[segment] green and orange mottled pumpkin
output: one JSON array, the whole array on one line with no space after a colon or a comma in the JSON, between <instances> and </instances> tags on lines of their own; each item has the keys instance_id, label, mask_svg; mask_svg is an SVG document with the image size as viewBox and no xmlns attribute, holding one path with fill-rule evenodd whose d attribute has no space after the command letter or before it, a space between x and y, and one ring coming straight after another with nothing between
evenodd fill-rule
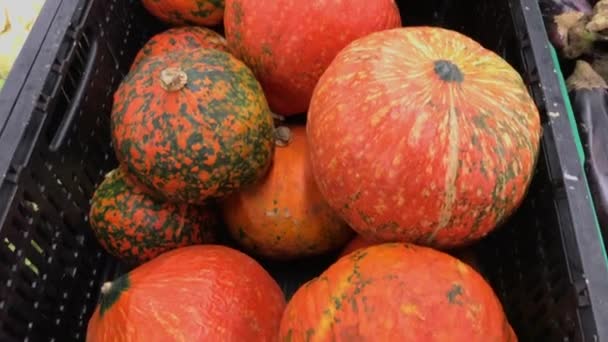
<instances>
[{"instance_id":1,"label":"green and orange mottled pumpkin","mask_svg":"<svg viewBox=\"0 0 608 342\"><path fill-rule=\"evenodd\" d=\"M221 23L223 18L225 2L224 0L142 0L144 7L155 17L166 23L179 26L186 25L214 26Z\"/></svg>"},{"instance_id":2,"label":"green and orange mottled pumpkin","mask_svg":"<svg viewBox=\"0 0 608 342\"><path fill-rule=\"evenodd\" d=\"M233 238L250 253L269 258L284 260L323 254L342 247L353 234L352 230L338 217L322 198L311 172L305 126L291 125L287 127L279 127L278 132L286 132L278 135L279 147L276 147L272 167L262 180L241 190L223 201L224 220Z\"/></svg>"},{"instance_id":3,"label":"green and orange mottled pumpkin","mask_svg":"<svg viewBox=\"0 0 608 342\"><path fill-rule=\"evenodd\" d=\"M297 0L226 0L226 9L224 22L227 41L232 52L240 59L250 66L264 88L272 111L287 116L306 112L315 85L324 71L339 51L352 41L373 32L401 26L401 16L394 0L377 0L373 1L359 0L340 1L330 0L305 1Z\"/></svg>"},{"instance_id":4,"label":"green and orange mottled pumpkin","mask_svg":"<svg viewBox=\"0 0 608 342\"><path fill-rule=\"evenodd\" d=\"M135 69L141 60L152 56L156 56L178 51L190 50L200 48L206 48L217 49L223 51L228 52L227 43L224 37L214 31L203 27L191 26L183 26L169 29L153 36L140 50L136 56L131 66L131 70Z\"/></svg>"},{"instance_id":5,"label":"green and orange mottled pumpkin","mask_svg":"<svg viewBox=\"0 0 608 342\"><path fill-rule=\"evenodd\" d=\"M103 285L101 299L88 323L86 342L117 342L140 341L152 342L237 341L276 341L282 314L285 307L285 300L281 289L271 276L254 260L241 252L223 246L211 245L185 247L167 252L120 277Z\"/></svg>"},{"instance_id":6,"label":"green and orange mottled pumpkin","mask_svg":"<svg viewBox=\"0 0 608 342\"><path fill-rule=\"evenodd\" d=\"M541 128L538 110L519 74L502 58L460 33L436 27L408 27L374 33L352 43L335 58L316 86L308 115L307 130L310 145L312 168L320 190L326 200L354 230L370 240L410 242L441 248L462 246L481 239L507 218L522 202L530 182L538 153Z\"/></svg>"},{"instance_id":7,"label":"green and orange mottled pumpkin","mask_svg":"<svg viewBox=\"0 0 608 342\"><path fill-rule=\"evenodd\" d=\"M196 49L149 57L141 61L140 65L123 80L115 94L112 116L112 134L113 144L118 160L151 195L171 201L201 204L212 198L221 197L257 180L267 171L272 159L274 148L274 123L261 87L250 70L241 62L228 53L213 49Z\"/></svg>"},{"instance_id":8,"label":"green and orange mottled pumpkin","mask_svg":"<svg viewBox=\"0 0 608 342\"><path fill-rule=\"evenodd\" d=\"M455 258L431 248L402 243L388 243L360 249L340 259L319 276L299 288L289 302L282 318L280 329L280 341L427 341L516 342L517 338L504 313L501 303L488 283L472 268Z\"/></svg>"},{"instance_id":9,"label":"green and orange mottled pumpkin","mask_svg":"<svg viewBox=\"0 0 608 342\"><path fill-rule=\"evenodd\" d=\"M106 251L118 258L131 264L138 264L149 260L167 251L180 247L197 244L208 243L215 241L215 233L218 223L216 216L208 209L186 204L176 204L165 202L159 202L151 198L126 178L122 169L118 168L108 173L93 195L89 215L90 224L99 242Z\"/></svg>"}]
</instances>

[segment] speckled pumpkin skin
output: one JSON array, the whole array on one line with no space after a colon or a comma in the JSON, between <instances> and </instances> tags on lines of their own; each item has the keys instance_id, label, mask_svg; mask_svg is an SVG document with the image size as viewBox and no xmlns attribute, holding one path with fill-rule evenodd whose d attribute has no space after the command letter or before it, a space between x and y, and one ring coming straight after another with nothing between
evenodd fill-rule
<instances>
[{"instance_id":1,"label":"speckled pumpkin skin","mask_svg":"<svg viewBox=\"0 0 608 342\"><path fill-rule=\"evenodd\" d=\"M206 48L217 49L223 51L228 52L227 43L224 37L214 31L203 27L189 26L183 26L169 29L154 36L142 47L136 56L131 66L131 70L135 69L141 60L153 56L157 56L174 52L201 48Z\"/></svg>"},{"instance_id":2,"label":"speckled pumpkin skin","mask_svg":"<svg viewBox=\"0 0 608 342\"><path fill-rule=\"evenodd\" d=\"M266 176L259 182L242 190L222 202L224 220L233 238L248 252L268 258L285 260L323 254L342 247L353 234L352 230L336 215L323 199L318 189L310 168L309 154L305 126L290 125L292 139L285 147L276 147L272 166Z\"/></svg>"},{"instance_id":3,"label":"speckled pumpkin skin","mask_svg":"<svg viewBox=\"0 0 608 342\"><path fill-rule=\"evenodd\" d=\"M477 256L470 247L466 247L448 251L447 253L465 263L470 266L475 270L480 273L481 268ZM359 249L360 249L376 245L381 243L374 242L367 240L360 235L356 235L353 239L351 239L341 251L338 258L345 256Z\"/></svg>"},{"instance_id":4,"label":"speckled pumpkin skin","mask_svg":"<svg viewBox=\"0 0 608 342\"><path fill-rule=\"evenodd\" d=\"M124 79L114 96L114 105L112 115L112 134L113 144L118 160L154 197L164 198L170 201L202 204L210 198L222 197L260 178L270 165L274 149L274 123L261 87L249 69L241 62L226 52L208 49L197 49L148 58L142 61L139 66ZM184 88L176 91L166 91L161 85L160 76L162 71L170 67L180 67L187 75L188 79Z\"/></svg>"},{"instance_id":5,"label":"speckled pumpkin skin","mask_svg":"<svg viewBox=\"0 0 608 342\"><path fill-rule=\"evenodd\" d=\"M157 18L166 23L174 25L190 25L215 26L223 20L225 0L142 0L144 7L153 15Z\"/></svg>"},{"instance_id":6,"label":"speckled pumpkin skin","mask_svg":"<svg viewBox=\"0 0 608 342\"><path fill-rule=\"evenodd\" d=\"M390 243L360 249L340 259L318 277L303 285L294 295L288 304L282 319L280 330L280 341L424 341L515 342L517 338L505 316L501 304L491 288L478 273L464 263L446 254L427 247L398 243Z\"/></svg>"},{"instance_id":7,"label":"speckled pumpkin skin","mask_svg":"<svg viewBox=\"0 0 608 342\"><path fill-rule=\"evenodd\" d=\"M338 55L319 81L312 99L307 125L313 171L321 192L328 202L354 230L369 240L411 242L441 248L464 246L480 239L491 231L520 205L530 182L538 153L541 128L538 111L520 76L506 61L469 38L453 31L430 27L409 27L374 33L351 44Z\"/></svg>"},{"instance_id":8,"label":"speckled pumpkin skin","mask_svg":"<svg viewBox=\"0 0 608 342\"><path fill-rule=\"evenodd\" d=\"M122 169L118 168L110 172L96 190L92 198L89 216L90 224L99 242L107 252L130 264L139 264L149 260L165 252L176 248L190 245L214 242L218 221L215 215L209 210L201 207L184 204L176 204L155 201L127 180Z\"/></svg>"},{"instance_id":9,"label":"speckled pumpkin skin","mask_svg":"<svg viewBox=\"0 0 608 342\"><path fill-rule=\"evenodd\" d=\"M110 288L106 290L88 323L86 342L118 342L143 341L147 342L244 341L276 342L281 316L285 306L285 300L281 289L271 276L255 260L240 252L223 246L211 245L185 247L168 252L140 266L112 282Z\"/></svg>"},{"instance_id":10,"label":"speckled pumpkin skin","mask_svg":"<svg viewBox=\"0 0 608 342\"><path fill-rule=\"evenodd\" d=\"M330 0L316 0L312 5L309 1L291 0L226 0L225 25L226 38L232 52L251 67L265 90L271 108L275 113L287 116L305 112L308 108L314 87L322 73L339 51L352 41L373 32L401 26L401 18L394 0L363 1L359 0L340 1Z\"/></svg>"}]
</instances>

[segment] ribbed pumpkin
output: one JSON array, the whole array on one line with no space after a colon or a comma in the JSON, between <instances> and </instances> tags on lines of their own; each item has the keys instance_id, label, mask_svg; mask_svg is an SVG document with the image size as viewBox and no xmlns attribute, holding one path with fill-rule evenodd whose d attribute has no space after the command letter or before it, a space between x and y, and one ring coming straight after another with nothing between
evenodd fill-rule
<instances>
[{"instance_id":1,"label":"ribbed pumpkin","mask_svg":"<svg viewBox=\"0 0 608 342\"><path fill-rule=\"evenodd\" d=\"M224 11L224 0L142 0L144 7L153 15L157 18L166 23L176 25L192 25L213 26L222 22Z\"/></svg>"},{"instance_id":2,"label":"ribbed pumpkin","mask_svg":"<svg viewBox=\"0 0 608 342\"><path fill-rule=\"evenodd\" d=\"M508 217L520 204L531 180L539 148L540 130L539 113L520 75L502 58L460 33L436 27L409 27L374 33L351 44L335 58L316 86L308 115L307 130L310 146L313 171L321 192L328 202L354 230L371 240L411 242L441 248L461 246L482 238Z\"/></svg>"},{"instance_id":3,"label":"ribbed pumpkin","mask_svg":"<svg viewBox=\"0 0 608 342\"><path fill-rule=\"evenodd\" d=\"M247 251L260 256L277 259L289 259L322 254L336 249L344 245L353 234L351 229L338 217L322 198L311 172L305 127L292 125L288 127L279 127L277 138L280 146L276 148L272 166L267 175L259 182L242 190L226 199L223 204L224 219L233 238Z\"/></svg>"},{"instance_id":4,"label":"ribbed pumpkin","mask_svg":"<svg viewBox=\"0 0 608 342\"><path fill-rule=\"evenodd\" d=\"M313 2L296 0L226 0L225 25L226 38L232 52L251 67L263 86L271 108L276 113L284 115L303 113L307 110L314 87L322 73L339 51L352 41L373 32L401 26L400 14L394 0L365 1L361 0L337 1L317 1Z\"/></svg>"},{"instance_id":5,"label":"ribbed pumpkin","mask_svg":"<svg viewBox=\"0 0 608 342\"><path fill-rule=\"evenodd\" d=\"M167 341L276 341L281 316L285 306L285 300L279 286L259 264L245 254L223 246L206 245L185 247L168 252L113 281L103 285L101 299L88 323L87 342Z\"/></svg>"},{"instance_id":6,"label":"ribbed pumpkin","mask_svg":"<svg viewBox=\"0 0 608 342\"><path fill-rule=\"evenodd\" d=\"M281 322L280 341L426 341L515 342L517 338L504 314L502 306L492 289L477 272L462 262L446 254L427 247L398 243L389 243L360 249L340 259L319 276L299 288L288 304Z\"/></svg>"},{"instance_id":7,"label":"ribbed pumpkin","mask_svg":"<svg viewBox=\"0 0 608 342\"><path fill-rule=\"evenodd\" d=\"M131 70L135 68L143 58L171 53L171 52L182 51L200 48L209 48L216 49L228 52L227 43L224 37L214 31L203 27L188 26L172 28L155 35L149 40L146 43L138 53L132 63Z\"/></svg>"},{"instance_id":8,"label":"ribbed pumpkin","mask_svg":"<svg viewBox=\"0 0 608 342\"><path fill-rule=\"evenodd\" d=\"M270 165L274 148L274 127L273 120L262 90L251 71L241 62L228 53L210 49L195 49L146 58L134 71L128 74L115 94L112 116L112 139L118 160L153 196L174 201L192 203L202 203L211 198L224 196L236 190L243 185L252 183L264 174Z\"/></svg>"},{"instance_id":9,"label":"ribbed pumpkin","mask_svg":"<svg viewBox=\"0 0 608 342\"><path fill-rule=\"evenodd\" d=\"M213 242L218 221L211 210L201 207L184 204L176 204L154 200L126 179L121 168L111 171L97 188L92 198L89 216L90 224L99 242L107 252L122 260L131 264L138 264L149 260L169 250L184 246Z\"/></svg>"}]
</instances>

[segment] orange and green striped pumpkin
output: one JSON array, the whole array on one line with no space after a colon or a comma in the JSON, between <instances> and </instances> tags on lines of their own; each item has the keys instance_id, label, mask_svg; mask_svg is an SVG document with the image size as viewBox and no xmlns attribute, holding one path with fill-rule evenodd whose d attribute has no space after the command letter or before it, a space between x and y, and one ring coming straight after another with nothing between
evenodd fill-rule
<instances>
[{"instance_id":1,"label":"orange and green striped pumpkin","mask_svg":"<svg viewBox=\"0 0 608 342\"><path fill-rule=\"evenodd\" d=\"M471 267L448 254L426 247L403 243L387 243L359 249L341 258L320 275L299 288L288 303L281 322L279 338L280 342L301 341L419 341L516 342L517 338L506 317L500 302L490 285Z\"/></svg>"},{"instance_id":2,"label":"orange and green striped pumpkin","mask_svg":"<svg viewBox=\"0 0 608 342\"><path fill-rule=\"evenodd\" d=\"M201 204L212 198L222 197L260 178L270 166L274 149L274 123L261 87L250 70L241 62L228 53L213 49L195 49L146 58L123 81L114 96L114 105L112 115L112 132L113 146L119 161L152 196L175 202Z\"/></svg>"},{"instance_id":3,"label":"orange and green striped pumpkin","mask_svg":"<svg viewBox=\"0 0 608 342\"><path fill-rule=\"evenodd\" d=\"M520 205L530 183L538 153L541 128L538 110L519 74L505 60L468 37L454 31L433 27L407 27L374 33L352 43L335 58L316 86L308 115L307 130L310 144L312 168L320 190L326 200L354 230L369 240L411 242L441 248L462 246L480 239L504 221Z\"/></svg>"},{"instance_id":4,"label":"orange and green striped pumpkin","mask_svg":"<svg viewBox=\"0 0 608 342\"><path fill-rule=\"evenodd\" d=\"M180 26L185 25L214 26L221 23L223 18L225 2L224 0L142 0L144 7L154 16L160 20L168 24Z\"/></svg>"},{"instance_id":5,"label":"orange and green striped pumpkin","mask_svg":"<svg viewBox=\"0 0 608 342\"><path fill-rule=\"evenodd\" d=\"M167 251L177 248L190 245L214 242L218 220L210 209L186 204L176 204L156 201L147 195L127 179L122 169L118 168L108 173L93 195L89 215L90 224L99 242L107 252L130 264L139 264L150 260Z\"/></svg>"},{"instance_id":6,"label":"orange and green striped pumpkin","mask_svg":"<svg viewBox=\"0 0 608 342\"><path fill-rule=\"evenodd\" d=\"M207 48L216 49L228 52L227 43L224 37L212 30L202 27L190 26L171 28L155 35L142 47L136 56L132 64L131 70L135 69L141 60L153 56L157 56L174 52L202 48Z\"/></svg>"}]
</instances>

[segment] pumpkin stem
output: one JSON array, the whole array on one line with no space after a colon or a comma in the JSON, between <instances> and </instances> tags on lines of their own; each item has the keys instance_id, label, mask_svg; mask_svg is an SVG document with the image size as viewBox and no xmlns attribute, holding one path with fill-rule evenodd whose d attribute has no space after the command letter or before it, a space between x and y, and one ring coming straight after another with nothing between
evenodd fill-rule
<instances>
[{"instance_id":1,"label":"pumpkin stem","mask_svg":"<svg viewBox=\"0 0 608 342\"><path fill-rule=\"evenodd\" d=\"M273 119L277 120L281 122L285 121L285 117L281 115L277 114L273 112L271 112L271 114L273 118Z\"/></svg>"},{"instance_id":2,"label":"pumpkin stem","mask_svg":"<svg viewBox=\"0 0 608 342\"><path fill-rule=\"evenodd\" d=\"M177 67L169 67L161 71L160 76L160 81L161 87L167 91L172 92L181 90L186 84L188 80L188 76L181 68Z\"/></svg>"},{"instance_id":3,"label":"pumpkin stem","mask_svg":"<svg viewBox=\"0 0 608 342\"><path fill-rule=\"evenodd\" d=\"M288 146L292 138L292 136L291 132L289 128L285 126L280 126L276 128L275 133L275 144L280 147L283 147Z\"/></svg>"},{"instance_id":4,"label":"pumpkin stem","mask_svg":"<svg viewBox=\"0 0 608 342\"><path fill-rule=\"evenodd\" d=\"M106 282L102 285L101 290L101 294L103 295L107 295L112 288L112 282Z\"/></svg>"}]
</instances>

